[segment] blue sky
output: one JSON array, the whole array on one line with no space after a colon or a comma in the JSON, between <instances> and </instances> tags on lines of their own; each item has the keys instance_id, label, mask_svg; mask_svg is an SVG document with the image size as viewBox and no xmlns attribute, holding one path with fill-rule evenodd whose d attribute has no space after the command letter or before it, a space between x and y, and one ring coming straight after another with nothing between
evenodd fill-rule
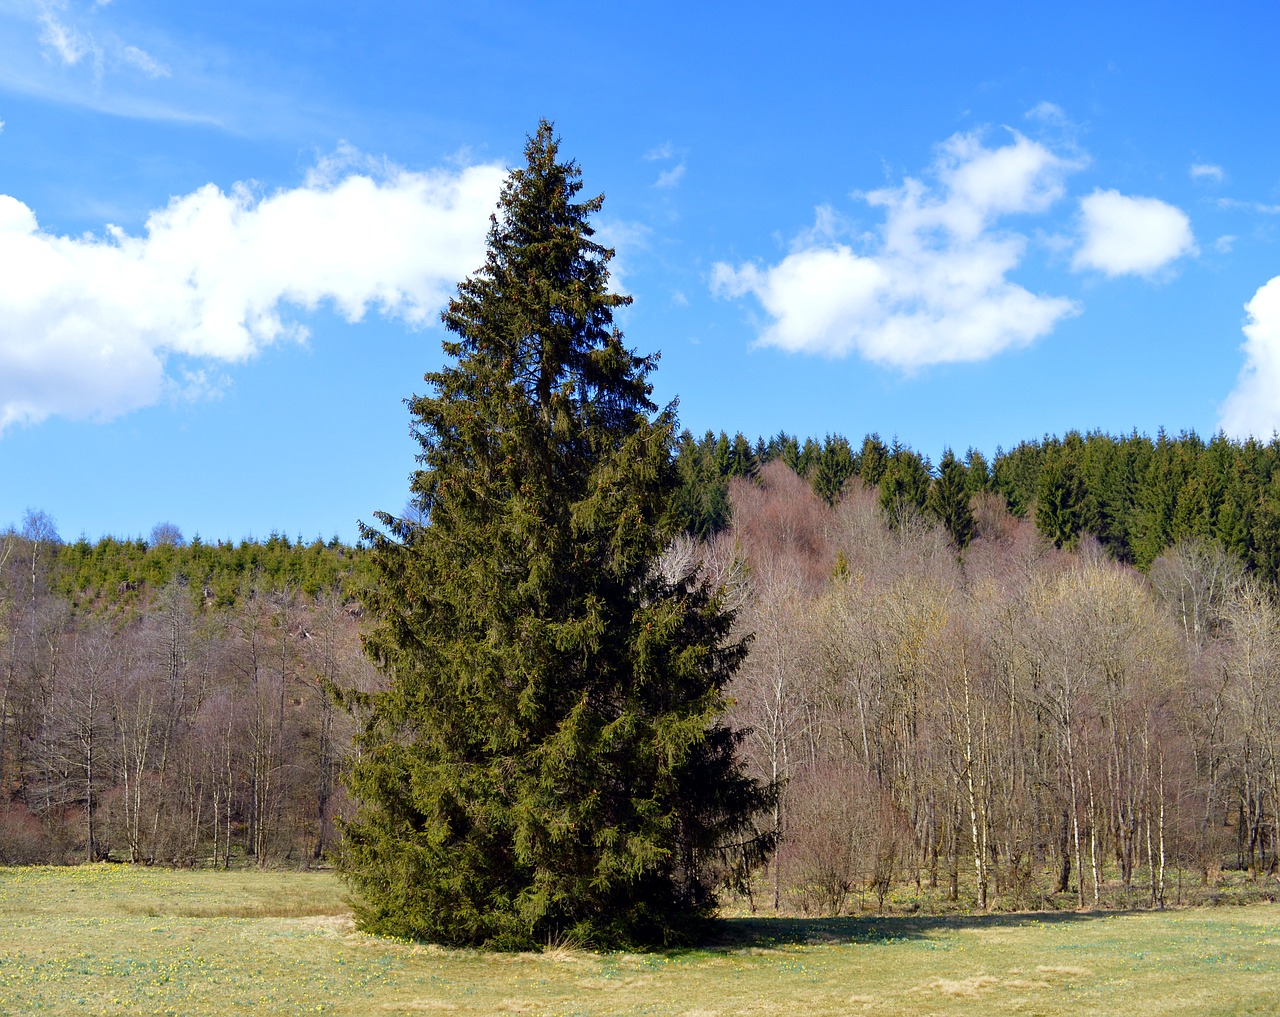
<instances>
[{"instance_id":1,"label":"blue sky","mask_svg":"<svg viewBox=\"0 0 1280 1017\"><path fill-rule=\"evenodd\" d=\"M620 322L634 348L663 353L655 387L692 431L896 436L937 460L945 445L986 450L1070 428L1270 435L1280 423L1280 124L1277 8L1259 3L987 5L354 3L163 4L138 0L0 0L0 527L43 508L66 537L145 534L161 519L204 537L355 535L355 520L403 506L414 451L402 402L441 361L438 311L458 280L480 264L484 228L501 178L541 116L554 120L589 189L607 194L597 226L616 251L616 283L636 298Z\"/></svg>"}]
</instances>

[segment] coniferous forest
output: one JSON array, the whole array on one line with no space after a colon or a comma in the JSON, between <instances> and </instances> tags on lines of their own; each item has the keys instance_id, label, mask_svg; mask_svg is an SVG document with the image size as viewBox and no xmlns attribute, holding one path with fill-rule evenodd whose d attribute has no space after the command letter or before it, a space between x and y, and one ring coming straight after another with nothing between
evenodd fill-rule
<instances>
[{"instance_id":1,"label":"coniferous forest","mask_svg":"<svg viewBox=\"0 0 1280 1017\"><path fill-rule=\"evenodd\" d=\"M681 531L659 560L666 577L710 576L751 649L726 692L751 774L780 791L756 826L779 839L772 863L754 876L752 902L823 913L886 897L904 881L978 907L1038 906L1048 897L1064 902L1173 902L1172 872L1210 886L1232 868L1272 886L1280 844L1280 610L1275 599L1280 553L1280 444L1090 433L1027 442L993 456L944 454L937 465L895 442L683 435L676 444L673 525ZM36 511L0 535L0 855L4 863L98 859L186 865L308 865L326 860L350 807L342 783L361 716L337 705L333 689L377 691L385 680L360 651L370 550L333 540L206 542L163 524L145 539L61 540L52 519Z\"/></svg>"}]
</instances>

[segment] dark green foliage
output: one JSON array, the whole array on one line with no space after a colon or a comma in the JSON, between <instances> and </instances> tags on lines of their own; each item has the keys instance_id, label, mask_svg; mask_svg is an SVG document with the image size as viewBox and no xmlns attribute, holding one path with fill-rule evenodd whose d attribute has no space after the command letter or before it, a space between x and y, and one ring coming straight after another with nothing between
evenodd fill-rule
<instances>
[{"instance_id":1,"label":"dark green foliage","mask_svg":"<svg viewBox=\"0 0 1280 1017\"><path fill-rule=\"evenodd\" d=\"M1015 515L1024 517L1033 510L1039 487L1043 456L1043 451L1039 443L1023 441L1007 453L998 448L992 470L993 488L1004 496L1009 511Z\"/></svg>"},{"instance_id":2,"label":"dark green foliage","mask_svg":"<svg viewBox=\"0 0 1280 1017\"><path fill-rule=\"evenodd\" d=\"M593 241L589 219L603 199L576 200L581 185L576 164L560 162L550 126L544 122L526 147L527 165L509 176L489 232L486 264L463 284L443 317L453 337L443 345L453 364L426 376L432 394L409 401L422 452L412 486L426 522L378 515L387 533L365 528L376 579L365 596L375 623L365 647L390 678L389 690L363 700L369 715L349 784L361 807L347 830L341 866L357 893L357 919L368 930L450 943L525 949L554 939L596 945L669 943L690 939L714 909L717 884L742 875L769 847L750 822L771 796L738 768L736 735L722 723L723 689L747 652L711 591L690 577L663 577L654 566L673 531L670 503L682 481L672 457L674 414L654 411L648 378L657 358L635 356L613 325L613 310L630 300L607 291L609 251ZM748 468L743 443L714 441L715 470Z\"/></svg>"},{"instance_id":3,"label":"dark green foliage","mask_svg":"<svg viewBox=\"0 0 1280 1017\"><path fill-rule=\"evenodd\" d=\"M954 456L949 448L944 451L937 477L933 479L926 501L926 509L943 524L958 548L963 549L968 545L973 535L974 521L969 502L970 498L967 470Z\"/></svg>"},{"instance_id":4,"label":"dark green foliage","mask_svg":"<svg viewBox=\"0 0 1280 1017\"><path fill-rule=\"evenodd\" d=\"M1147 569L1171 544L1191 538L1215 540L1242 558L1260 577L1275 583L1280 571L1280 440L1235 442L1220 433L1207 443L1192 431L1172 437L1161 430L1154 440L1136 432L1118 438L1099 432L1070 432L1063 438L1047 437L1038 442L1023 442L1007 453L998 450L991 472L993 489L1001 493L1012 511L1021 515L1033 511L1039 528L1056 543L1067 547L1083 533L1092 533L1113 557Z\"/></svg>"},{"instance_id":5,"label":"dark green foliage","mask_svg":"<svg viewBox=\"0 0 1280 1017\"><path fill-rule=\"evenodd\" d=\"M1047 458L1040 474L1038 494L1035 506L1035 518L1037 529L1057 547L1074 547L1079 537L1085 530L1085 488L1075 461L1070 455L1058 451Z\"/></svg>"},{"instance_id":6,"label":"dark green foliage","mask_svg":"<svg viewBox=\"0 0 1280 1017\"><path fill-rule=\"evenodd\" d=\"M928 462L921 456L896 441L880 483L879 504L890 527L898 527L912 515L924 510L932 478Z\"/></svg>"},{"instance_id":7,"label":"dark green foliage","mask_svg":"<svg viewBox=\"0 0 1280 1017\"><path fill-rule=\"evenodd\" d=\"M989 465L985 457L980 451L970 447L967 452L965 460L966 483L969 494L975 494L990 490L992 483Z\"/></svg>"},{"instance_id":8,"label":"dark green foliage","mask_svg":"<svg viewBox=\"0 0 1280 1017\"><path fill-rule=\"evenodd\" d=\"M800 446L798 440L785 432L779 432L779 434L770 439L767 446L768 460L780 459L799 475L804 476L801 459Z\"/></svg>"},{"instance_id":9,"label":"dark green foliage","mask_svg":"<svg viewBox=\"0 0 1280 1017\"><path fill-rule=\"evenodd\" d=\"M168 540L159 543L104 537L93 543L83 538L71 544L50 547L50 582L52 590L81 607L110 606L140 602L146 592L158 590L177 578L186 582L192 600L198 605L223 607L235 604L245 577L253 577L266 589L292 588L311 596L341 584L359 565L362 553L335 540L327 544L318 538L310 544L293 543L276 533L267 540L218 541L208 545L198 535L185 545Z\"/></svg>"},{"instance_id":10,"label":"dark green foliage","mask_svg":"<svg viewBox=\"0 0 1280 1017\"><path fill-rule=\"evenodd\" d=\"M672 499L669 511L672 527L704 541L729 525L730 518L728 495L728 478L720 473L716 451L719 443L709 431L700 444L685 430L678 439L676 449L676 466L679 479L679 486Z\"/></svg>"},{"instance_id":11,"label":"dark green foliage","mask_svg":"<svg viewBox=\"0 0 1280 1017\"><path fill-rule=\"evenodd\" d=\"M864 483L870 486L878 485L882 479L889 462L889 450L875 432L865 437L859 457L859 474Z\"/></svg>"},{"instance_id":12,"label":"dark green foliage","mask_svg":"<svg viewBox=\"0 0 1280 1017\"><path fill-rule=\"evenodd\" d=\"M811 481L814 491L829 505L834 505L839 498L847 481L857 473L857 462L847 440L838 435L827 435L812 471Z\"/></svg>"}]
</instances>

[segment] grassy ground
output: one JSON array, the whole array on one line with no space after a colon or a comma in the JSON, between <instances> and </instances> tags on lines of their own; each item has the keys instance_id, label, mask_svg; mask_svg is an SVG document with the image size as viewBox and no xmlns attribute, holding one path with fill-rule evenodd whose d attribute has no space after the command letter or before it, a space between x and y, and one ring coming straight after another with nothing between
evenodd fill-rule
<instances>
[{"instance_id":1,"label":"grassy ground","mask_svg":"<svg viewBox=\"0 0 1280 1017\"><path fill-rule=\"evenodd\" d=\"M480 1014L673 1015L804 1014L808 1017L857 1014L1274 1014L1280 1012L1280 905L1149 912L924 918L795 919L735 918L725 922L723 942L703 950L637 955L558 950L545 954L487 955L377 939L354 932L337 880L326 874L192 872L100 865L75 868L0 868L0 1014Z\"/></svg>"}]
</instances>

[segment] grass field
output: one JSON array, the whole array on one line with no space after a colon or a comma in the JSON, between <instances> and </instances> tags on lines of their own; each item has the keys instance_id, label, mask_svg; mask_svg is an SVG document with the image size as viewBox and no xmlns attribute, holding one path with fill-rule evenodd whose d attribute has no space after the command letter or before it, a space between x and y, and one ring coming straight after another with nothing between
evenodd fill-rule
<instances>
[{"instance_id":1,"label":"grass field","mask_svg":"<svg viewBox=\"0 0 1280 1017\"><path fill-rule=\"evenodd\" d=\"M645 954L602 954L560 949L543 954L489 955L372 938L353 931L340 884L331 874L179 871L100 865L75 868L0 868L0 1014L380 1014L677 1015L800 1014L810 1017L857 1014L1280 1014L1280 904L1178 911L936 918L824 919L735 918L725 921L722 943L700 950Z\"/></svg>"}]
</instances>

